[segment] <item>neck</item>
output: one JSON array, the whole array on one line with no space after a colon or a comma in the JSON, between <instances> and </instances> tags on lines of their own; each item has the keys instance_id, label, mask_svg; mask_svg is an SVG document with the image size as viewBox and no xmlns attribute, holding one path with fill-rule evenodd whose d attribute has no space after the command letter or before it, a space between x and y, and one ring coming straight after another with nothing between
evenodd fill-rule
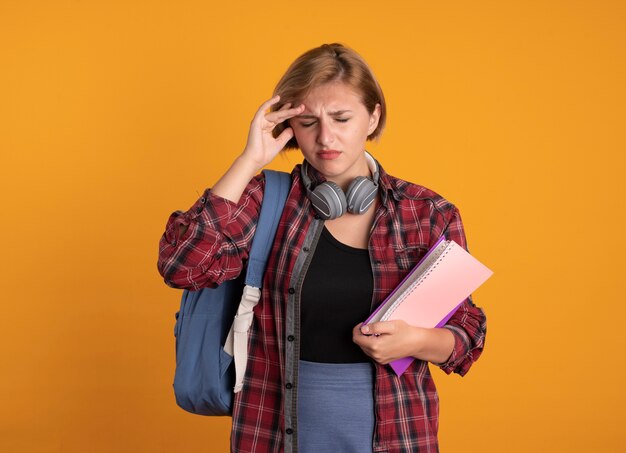
<instances>
[{"instance_id":1,"label":"neck","mask_svg":"<svg viewBox=\"0 0 626 453\"><path fill-rule=\"evenodd\" d=\"M350 185L354 179L360 176L368 177L373 178L372 172L368 164L367 158L364 155L363 158L356 162L354 166L347 173L334 177L333 176L327 177L327 180L335 183L345 192L347 191Z\"/></svg>"}]
</instances>

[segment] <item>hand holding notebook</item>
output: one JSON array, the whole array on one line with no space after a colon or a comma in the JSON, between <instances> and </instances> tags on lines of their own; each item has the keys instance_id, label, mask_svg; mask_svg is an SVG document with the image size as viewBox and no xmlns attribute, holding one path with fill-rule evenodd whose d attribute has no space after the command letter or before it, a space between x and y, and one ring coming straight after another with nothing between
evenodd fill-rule
<instances>
[{"instance_id":1,"label":"hand holding notebook","mask_svg":"<svg viewBox=\"0 0 626 453\"><path fill-rule=\"evenodd\" d=\"M446 323L467 297L491 276L493 272L486 267L455 242L446 240L442 237L428 252L416 266L363 324L368 324L374 322L400 319L413 326L430 328L441 327ZM390 363L397 375L401 375L415 358L408 357Z\"/></svg>"}]
</instances>

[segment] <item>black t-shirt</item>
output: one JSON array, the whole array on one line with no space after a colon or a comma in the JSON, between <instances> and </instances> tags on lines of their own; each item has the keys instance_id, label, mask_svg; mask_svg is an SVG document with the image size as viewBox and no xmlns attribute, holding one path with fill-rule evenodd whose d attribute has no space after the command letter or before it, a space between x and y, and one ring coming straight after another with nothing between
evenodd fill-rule
<instances>
[{"instance_id":1,"label":"black t-shirt","mask_svg":"<svg viewBox=\"0 0 626 453\"><path fill-rule=\"evenodd\" d=\"M373 291L373 278L368 250L351 247L340 242L324 227L303 283L301 305L301 360L328 363L353 363L371 361L352 340L352 330L359 322L363 322L370 314Z\"/></svg>"}]
</instances>

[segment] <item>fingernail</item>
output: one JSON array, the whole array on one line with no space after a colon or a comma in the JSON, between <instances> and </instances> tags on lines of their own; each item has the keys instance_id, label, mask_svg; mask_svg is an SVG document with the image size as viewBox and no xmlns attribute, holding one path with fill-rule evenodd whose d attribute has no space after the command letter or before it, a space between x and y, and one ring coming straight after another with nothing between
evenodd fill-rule
<instances>
[{"instance_id":1,"label":"fingernail","mask_svg":"<svg viewBox=\"0 0 626 453\"><path fill-rule=\"evenodd\" d=\"M363 334L367 334L370 333L370 329L369 326L365 325L366 326L362 326L361 330Z\"/></svg>"}]
</instances>

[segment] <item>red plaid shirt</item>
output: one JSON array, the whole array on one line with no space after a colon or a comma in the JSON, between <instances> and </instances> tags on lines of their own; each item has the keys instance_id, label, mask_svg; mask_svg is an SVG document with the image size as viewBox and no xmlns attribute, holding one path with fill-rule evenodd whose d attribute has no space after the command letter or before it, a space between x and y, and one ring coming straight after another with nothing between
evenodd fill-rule
<instances>
[{"instance_id":1,"label":"red plaid shirt","mask_svg":"<svg viewBox=\"0 0 626 453\"><path fill-rule=\"evenodd\" d=\"M297 365L299 358L299 291L323 224L315 215L302 184L299 164L292 173L292 186L280 223L265 275L261 301L255 309L255 317L250 336L248 365L242 391L235 396L231 443L233 452L266 452L297 451ZM217 285L240 274L247 259L263 196L264 178L260 175L250 182L238 204L213 195L208 188L199 200L186 212L172 213L160 242L158 268L168 285L179 288L195 289ZM458 210L450 203L430 190L390 176L380 169L380 202L368 245L374 278L373 309L377 307L442 234L466 248L465 236ZM374 452L438 452L438 395L426 361L416 360L400 378L389 367L376 364ZM486 330L486 317L468 298L445 326L455 335L455 346L450 358L439 366L447 373L465 374L482 352ZM187 231L179 238L179 225L188 225ZM324 179L318 174L311 174L314 183Z\"/></svg>"}]
</instances>

